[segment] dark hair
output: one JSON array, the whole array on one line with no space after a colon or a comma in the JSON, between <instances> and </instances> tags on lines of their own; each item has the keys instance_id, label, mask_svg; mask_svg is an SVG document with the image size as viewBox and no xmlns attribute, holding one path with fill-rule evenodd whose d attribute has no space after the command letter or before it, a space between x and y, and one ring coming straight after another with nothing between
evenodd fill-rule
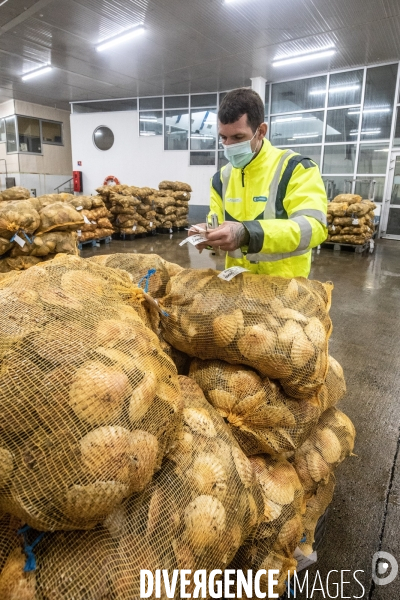
<instances>
[{"instance_id":1,"label":"dark hair","mask_svg":"<svg viewBox=\"0 0 400 600\"><path fill-rule=\"evenodd\" d=\"M223 124L228 124L236 122L246 113L248 123L254 134L260 124L264 122L264 104L259 94L253 90L248 88L238 88L227 93L221 103L218 113L218 119Z\"/></svg>"}]
</instances>

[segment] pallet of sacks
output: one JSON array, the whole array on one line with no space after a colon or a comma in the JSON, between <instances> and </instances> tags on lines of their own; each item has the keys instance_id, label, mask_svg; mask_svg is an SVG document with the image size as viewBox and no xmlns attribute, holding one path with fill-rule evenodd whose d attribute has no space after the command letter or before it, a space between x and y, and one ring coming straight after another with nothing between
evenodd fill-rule
<instances>
[{"instance_id":1,"label":"pallet of sacks","mask_svg":"<svg viewBox=\"0 0 400 600\"><path fill-rule=\"evenodd\" d=\"M340 194L334 198L332 202L328 204L328 215L327 219L328 223L328 235L327 242L357 245L362 245L372 238L375 230L375 226L374 221L375 217L374 210L377 206L374 202L367 200L363 200L360 195L348 194Z\"/></svg>"},{"instance_id":2,"label":"pallet of sacks","mask_svg":"<svg viewBox=\"0 0 400 600\"><path fill-rule=\"evenodd\" d=\"M96 190L102 198L110 211L112 223L115 231L123 236L130 235L139 235L151 233L155 230L157 225L155 208L150 198L154 190L150 188L124 185L118 185L114 186L102 186Z\"/></svg>"},{"instance_id":3,"label":"pallet of sacks","mask_svg":"<svg viewBox=\"0 0 400 600\"><path fill-rule=\"evenodd\" d=\"M154 196L157 214L157 220L159 221L161 229L170 229L174 227L181 228L188 226L189 203L191 195L192 189L190 185L186 183L178 181L169 181L165 180L159 183L159 190Z\"/></svg>"},{"instance_id":4,"label":"pallet of sacks","mask_svg":"<svg viewBox=\"0 0 400 600\"><path fill-rule=\"evenodd\" d=\"M1 193L2 199L0 206L0 272L4 273L14 270L25 270L45 260L52 259L57 253L70 254L77 254L77 232L84 224L83 215L73 206L74 196L70 194L50 194L37 197L29 197L29 191L22 188L11 188Z\"/></svg>"},{"instance_id":5,"label":"pallet of sacks","mask_svg":"<svg viewBox=\"0 0 400 600\"><path fill-rule=\"evenodd\" d=\"M82 215L84 222L78 232L78 243L101 239L111 236L114 232L114 228L110 219L111 213L105 205L103 198L99 195L95 196L78 196L74 197L68 202Z\"/></svg>"}]
</instances>

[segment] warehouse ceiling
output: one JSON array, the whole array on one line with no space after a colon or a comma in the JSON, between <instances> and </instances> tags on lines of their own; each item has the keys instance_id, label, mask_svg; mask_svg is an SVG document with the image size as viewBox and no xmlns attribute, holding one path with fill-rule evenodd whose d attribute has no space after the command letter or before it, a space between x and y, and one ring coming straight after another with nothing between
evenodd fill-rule
<instances>
[{"instance_id":1,"label":"warehouse ceiling","mask_svg":"<svg viewBox=\"0 0 400 600\"><path fill-rule=\"evenodd\" d=\"M217 91L250 84L250 77L262 76L272 82L329 71L400 60L400 0L82 0L0 0L0 103L12 98L69 109L69 101ZM333 56L286 66L273 67L272 62L276 57L328 46L335 44L336 51ZM96 44L142 22L145 26L145 32L131 40L101 53L96 51ZM50 73L25 82L21 81L21 75L50 62L54 69Z\"/></svg>"}]
</instances>

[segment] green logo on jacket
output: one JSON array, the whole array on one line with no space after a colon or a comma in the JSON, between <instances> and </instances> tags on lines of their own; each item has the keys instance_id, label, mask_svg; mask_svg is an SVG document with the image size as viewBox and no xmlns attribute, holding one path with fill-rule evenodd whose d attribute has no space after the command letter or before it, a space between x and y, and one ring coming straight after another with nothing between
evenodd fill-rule
<instances>
[{"instance_id":1,"label":"green logo on jacket","mask_svg":"<svg viewBox=\"0 0 400 600\"><path fill-rule=\"evenodd\" d=\"M267 202L268 200L268 198L264 196L256 196L258 197L253 197L253 201L256 202Z\"/></svg>"}]
</instances>

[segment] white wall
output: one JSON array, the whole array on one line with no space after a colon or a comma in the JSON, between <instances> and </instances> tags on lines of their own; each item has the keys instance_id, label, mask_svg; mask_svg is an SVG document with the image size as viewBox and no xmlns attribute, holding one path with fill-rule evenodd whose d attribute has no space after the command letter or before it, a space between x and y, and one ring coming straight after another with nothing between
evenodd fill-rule
<instances>
[{"instance_id":1,"label":"white wall","mask_svg":"<svg viewBox=\"0 0 400 600\"><path fill-rule=\"evenodd\" d=\"M156 187L163 179L184 181L190 184L193 189L191 204L208 206L210 179L217 170L217 166L189 166L189 151L164 151L164 136L139 137L138 132L138 112L134 111L119 112L71 114L72 157L74 170L82 170L84 194L94 194L96 188L102 185L106 176L114 174L123 184ZM102 124L113 130L115 140L112 149L102 152L93 145L93 131ZM83 162L81 167L77 165L78 160Z\"/></svg>"}]
</instances>

